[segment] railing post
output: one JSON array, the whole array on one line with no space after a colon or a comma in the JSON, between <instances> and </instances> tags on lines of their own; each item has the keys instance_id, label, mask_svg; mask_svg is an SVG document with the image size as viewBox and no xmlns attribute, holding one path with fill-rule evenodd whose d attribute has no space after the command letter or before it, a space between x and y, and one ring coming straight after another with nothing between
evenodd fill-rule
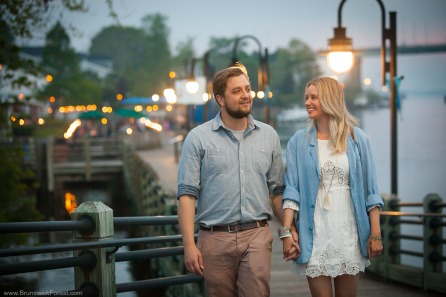
<instances>
[{"instance_id":1,"label":"railing post","mask_svg":"<svg viewBox=\"0 0 446 297\"><path fill-rule=\"evenodd\" d=\"M428 289L442 292L446 292L446 283L440 279L443 274L443 262L441 259L443 256L443 246L441 242L443 240L441 223L441 219L433 217L426 216L424 221L423 232L424 236L423 238L424 258L423 289L428 291ZM423 200L423 209L425 213L442 213L442 207L436 208L435 203L442 203L442 198L436 194L427 194Z\"/></svg>"},{"instance_id":2,"label":"railing post","mask_svg":"<svg viewBox=\"0 0 446 297\"><path fill-rule=\"evenodd\" d=\"M396 239L391 235L396 235L400 234L400 225L398 222L398 218L389 216L381 217L382 222L381 227L382 225L383 246L384 250L383 255L380 256L379 271L379 275L387 279L389 276L389 269L390 264L400 264L400 254L395 254L394 250L400 248L400 239ZM398 207L399 200L397 196L393 194L384 194L382 195L384 202L384 211L399 211L399 205Z\"/></svg>"},{"instance_id":3,"label":"railing post","mask_svg":"<svg viewBox=\"0 0 446 297\"><path fill-rule=\"evenodd\" d=\"M100 297L105 297L116 296L115 262L114 251L109 248L96 248L90 250L74 251L75 256L84 253L93 253L96 257L97 261L95 267L75 267L75 288L79 289L87 284L96 286ZM90 219L94 225L94 230L90 233L85 233L75 232L75 242L87 242L108 240L113 237L114 233L113 216L113 210L101 202L93 201L83 203L71 213L71 219L75 220L86 217Z\"/></svg>"}]
</instances>

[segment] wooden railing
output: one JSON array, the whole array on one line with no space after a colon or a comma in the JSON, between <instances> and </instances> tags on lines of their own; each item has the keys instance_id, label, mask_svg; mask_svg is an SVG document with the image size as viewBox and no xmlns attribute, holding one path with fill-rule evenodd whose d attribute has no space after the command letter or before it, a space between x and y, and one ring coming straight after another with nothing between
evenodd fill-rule
<instances>
[{"instance_id":1,"label":"wooden railing","mask_svg":"<svg viewBox=\"0 0 446 297\"><path fill-rule=\"evenodd\" d=\"M46 153L46 157L48 188L51 192L54 188L54 180L56 175L80 175L84 176L85 181L92 181L93 174L116 173L122 171L122 141L118 138L101 138L97 137L93 138L88 137L85 137L73 140L69 140L49 138L47 142Z\"/></svg>"},{"instance_id":2,"label":"wooden railing","mask_svg":"<svg viewBox=\"0 0 446 297\"><path fill-rule=\"evenodd\" d=\"M88 162L100 160L119 159L121 158L121 139L114 137L101 138L97 137L93 138L89 137L85 137L73 140L69 140L49 138L47 146L47 149L52 151L52 156L49 156L54 163L81 162Z\"/></svg>"},{"instance_id":3,"label":"wooden railing","mask_svg":"<svg viewBox=\"0 0 446 297\"><path fill-rule=\"evenodd\" d=\"M72 221L46 222L0 223L0 234L59 231L74 231L73 243L61 244L51 244L39 246L21 247L0 250L0 256L3 260L0 266L0 275L9 275L37 271L74 267L75 288L68 288L63 292L51 292L51 296L93 296L110 297L120 293L152 288L162 288L169 287L171 295L181 297L204 296L203 278L190 274L186 274L182 262L183 247L177 243L181 241L181 235L168 235L177 228L178 220L177 216L135 217L113 217L113 210L101 202L84 202L71 215ZM156 278L116 284L115 273L115 262L151 260L161 257L182 257L173 261L160 261L160 267L156 269L161 276ZM159 236L119 239L113 239L115 227L131 227L138 228L158 225L163 229L166 235ZM25 256L35 254L64 252L62 251L73 251L73 257L28 262ZM117 252L121 246L142 246L156 246L158 247L126 252ZM18 262L7 261L7 257L18 257L22 260ZM175 268L172 263L180 263Z\"/></svg>"},{"instance_id":4,"label":"wooden railing","mask_svg":"<svg viewBox=\"0 0 446 297\"><path fill-rule=\"evenodd\" d=\"M0 268L0 275L6 275L67 267L75 267L75 288L66 288L74 292L82 292L83 296L114 296L118 293L150 288L167 287L175 291L175 296L204 296L203 278L186 273L182 260L183 248L179 243L181 239L178 227L178 220L174 207L169 211L172 215L158 216L114 217L112 209L100 202L85 202L72 212L70 221L48 222L0 223L0 234L74 230L73 243L26 247L0 250L1 263ZM444 231L446 215L442 212L446 205L441 197L435 194L428 194L421 203L404 203L391 196L385 196L386 211L381 211L384 254L372 261L369 271L387 279L421 288L426 291L446 293L446 274L443 268L446 261L443 251L445 242ZM115 262L146 259L154 259L160 257L173 257L173 261L157 261L158 269L163 272L157 278L117 284L114 277ZM150 236L124 239L114 239L114 227L140 227L155 225L160 228L149 231ZM32 262L28 262L26 258L12 264L7 257L56 252L73 251L74 257ZM401 263L401 255L408 255L423 258L423 267L416 267ZM420 234L405 234L401 232L401 225L415 225L421 225L423 230ZM401 240L423 241L423 248L419 250L410 250ZM120 246L136 246L146 246L146 249L118 253ZM397 210L407 207L423 207L424 212L402 212ZM53 291L52 296L58 296ZM147 248L150 244L154 248Z\"/></svg>"},{"instance_id":5,"label":"wooden railing","mask_svg":"<svg viewBox=\"0 0 446 297\"><path fill-rule=\"evenodd\" d=\"M446 262L446 258L443 252L446 241L444 235L445 220L446 216L442 211L446 205L441 197L436 194L429 194L424 198L422 202L410 203L401 202L398 198L390 195L385 196L385 211L381 212L384 254L372 261L372 265L368 267L368 270L375 273L384 278L418 287L423 289L446 293L446 275L444 268ZM403 255L415 257L422 259L422 268L411 265L403 264L401 259ZM402 226L409 226L416 225L421 226L421 231L414 234L406 234L402 233ZM407 241L422 242L422 249L418 250L408 247ZM420 208L423 210L416 212L400 212L401 208ZM417 228L411 228L412 231Z\"/></svg>"}]
</instances>

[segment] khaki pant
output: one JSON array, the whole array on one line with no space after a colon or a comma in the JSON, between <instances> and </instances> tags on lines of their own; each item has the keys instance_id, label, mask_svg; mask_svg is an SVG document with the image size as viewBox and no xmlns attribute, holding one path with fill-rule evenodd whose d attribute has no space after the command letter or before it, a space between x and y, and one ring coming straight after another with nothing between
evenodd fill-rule
<instances>
[{"instance_id":1,"label":"khaki pant","mask_svg":"<svg viewBox=\"0 0 446 297\"><path fill-rule=\"evenodd\" d=\"M199 232L197 245L202 254L203 260L205 285L209 297L266 297L270 295L270 278L272 243L272 237L268 224L267 226L232 233L221 231L208 231L200 230Z\"/></svg>"}]
</instances>

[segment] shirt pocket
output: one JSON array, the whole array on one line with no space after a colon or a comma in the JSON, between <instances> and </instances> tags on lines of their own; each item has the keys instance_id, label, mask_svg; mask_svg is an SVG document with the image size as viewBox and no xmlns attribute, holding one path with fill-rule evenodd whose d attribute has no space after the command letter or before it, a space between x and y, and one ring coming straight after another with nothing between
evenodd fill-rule
<instances>
[{"instance_id":1,"label":"shirt pocket","mask_svg":"<svg viewBox=\"0 0 446 297\"><path fill-rule=\"evenodd\" d=\"M271 162L271 153L264 149L257 149L253 151L253 161L252 159L253 164L253 168L257 171L264 174L269 170Z\"/></svg>"},{"instance_id":2,"label":"shirt pocket","mask_svg":"<svg viewBox=\"0 0 446 297\"><path fill-rule=\"evenodd\" d=\"M207 163L207 171L211 174L220 174L225 173L228 171L230 164L229 165L229 160L228 151L223 149L212 148L208 148L207 151L206 155Z\"/></svg>"}]
</instances>

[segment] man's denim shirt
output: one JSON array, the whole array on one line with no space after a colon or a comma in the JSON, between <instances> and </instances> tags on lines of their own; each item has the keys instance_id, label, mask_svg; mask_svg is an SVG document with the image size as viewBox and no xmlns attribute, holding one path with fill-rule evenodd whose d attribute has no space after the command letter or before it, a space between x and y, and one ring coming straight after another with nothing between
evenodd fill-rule
<instances>
[{"instance_id":1,"label":"man's denim shirt","mask_svg":"<svg viewBox=\"0 0 446 297\"><path fill-rule=\"evenodd\" d=\"M248 115L248 126L243 135L243 139L240 143L230 130L226 129L218 113L214 119L192 129L188 134L183 144L178 173L178 190L177 197L187 194L197 198L197 209L196 222L207 227L266 219L270 220L273 216L270 199L282 194L284 189L283 170L280 142L277 132L269 125L255 120Z\"/></svg>"},{"instance_id":2,"label":"man's denim shirt","mask_svg":"<svg viewBox=\"0 0 446 297\"><path fill-rule=\"evenodd\" d=\"M296 132L288 142L286 156L287 169L285 174L286 188L283 194L282 200L289 199L299 204L299 218L296 224L299 235L299 244L301 248L301 256L296 259L296 263L307 263L312 253L313 241L313 228L314 214L319 182L318 150L316 138L316 131L313 127L308 133L306 129L302 129ZM347 142L347 154L349 163L350 191L353 204L362 255L368 256L367 246L370 233L370 225L367 210L376 205L383 209L383 200L378 191L375 165L368 137L360 128L354 128L355 141L349 136Z\"/></svg>"}]
</instances>

